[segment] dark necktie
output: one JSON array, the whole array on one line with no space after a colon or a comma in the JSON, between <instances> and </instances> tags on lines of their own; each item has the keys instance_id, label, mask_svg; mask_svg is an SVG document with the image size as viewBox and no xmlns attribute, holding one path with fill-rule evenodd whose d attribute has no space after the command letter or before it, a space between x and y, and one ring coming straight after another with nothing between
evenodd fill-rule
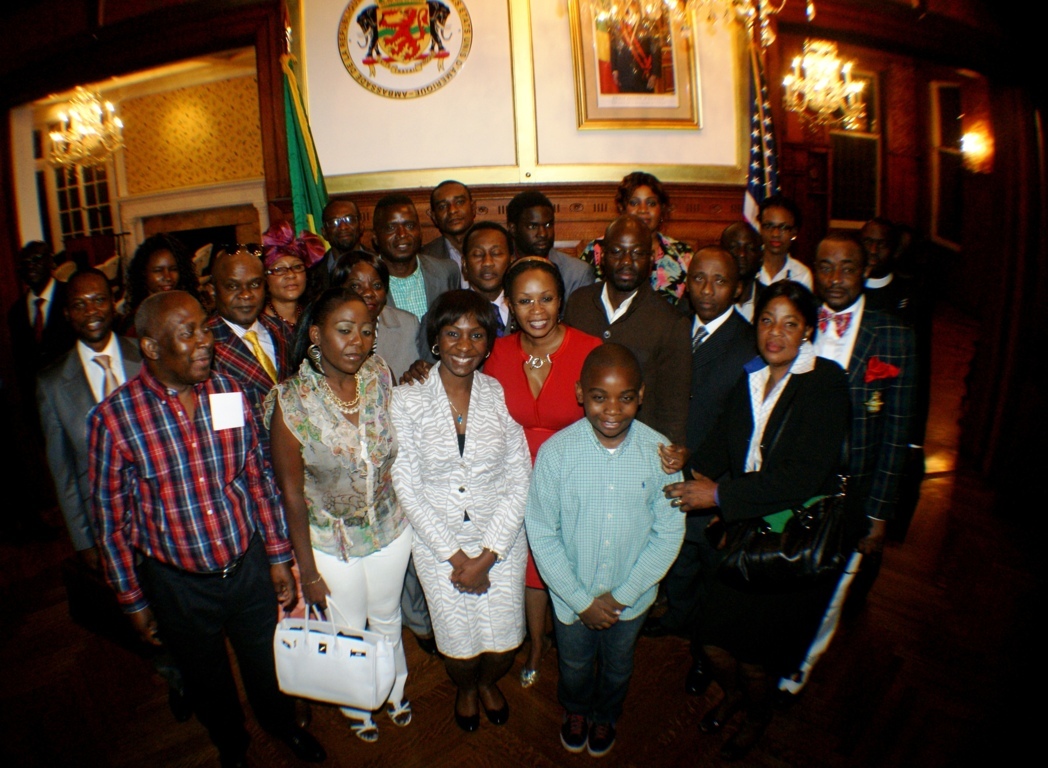
<instances>
[{"instance_id":1,"label":"dark necktie","mask_svg":"<svg viewBox=\"0 0 1048 768\"><path fill-rule=\"evenodd\" d=\"M501 337L505 334L506 326L502 318L502 317L499 305L495 302L491 302L494 309L497 323L497 336Z\"/></svg>"},{"instance_id":2,"label":"dark necktie","mask_svg":"<svg viewBox=\"0 0 1048 768\"><path fill-rule=\"evenodd\" d=\"M695 352L709 334L709 333L706 327L700 324L693 334L692 343L692 351Z\"/></svg>"},{"instance_id":3,"label":"dark necktie","mask_svg":"<svg viewBox=\"0 0 1048 768\"><path fill-rule=\"evenodd\" d=\"M35 341L39 344L42 340L45 327L45 319L43 309L46 300L43 298L37 298L35 301L34 328L34 335Z\"/></svg>"}]
</instances>

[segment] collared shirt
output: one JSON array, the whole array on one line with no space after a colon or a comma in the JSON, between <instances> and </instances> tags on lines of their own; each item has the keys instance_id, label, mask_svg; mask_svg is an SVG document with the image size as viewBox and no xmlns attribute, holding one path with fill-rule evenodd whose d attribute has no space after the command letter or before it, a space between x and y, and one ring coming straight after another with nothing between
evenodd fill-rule
<instances>
[{"instance_id":1,"label":"collared shirt","mask_svg":"<svg viewBox=\"0 0 1048 768\"><path fill-rule=\"evenodd\" d=\"M745 366L748 377L753 424L754 426L750 441L745 467L746 472L760 472L763 459L761 448L765 427L791 375L808 373L814 370L816 356L811 342L803 342L789 370L766 397L765 392L770 375L770 368L759 356Z\"/></svg>"},{"instance_id":2,"label":"collared shirt","mask_svg":"<svg viewBox=\"0 0 1048 768\"><path fill-rule=\"evenodd\" d=\"M666 475L662 470L657 447L667 438L639 421L634 421L621 444L611 453L598 440L589 421L584 417L548 439L538 451L525 510L527 535L535 560L550 590L558 620L573 624L596 597L610 591L616 600L626 606L620 618L625 621L642 615L654 601L658 584L678 554L683 537L685 517L664 496L662 486L682 479L681 473Z\"/></svg>"},{"instance_id":3,"label":"collared shirt","mask_svg":"<svg viewBox=\"0 0 1048 768\"><path fill-rule=\"evenodd\" d=\"M773 276L769 274L767 267L763 266L757 277L758 282L765 286L769 286L776 282L784 280L791 280L801 283L810 290L813 290L813 281L811 272L806 265L787 254L783 267Z\"/></svg>"},{"instance_id":4,"label":"collared shirt","mask_svg":"<svg viewBox=\"0 0 1048 768\"><path fill-rule=\"evenodd\" d=\"M491 303L495 306L499 313L504 327L508 328L510 323L510 308L504 292L500 292L499 296Z\"/></svg>"},{"instance_id":5,"label":"collared shirt","mask_svg":"<svg viewBox=\"0 0 1048 768\"><path fill-rule=\"evenodd\" d=\"M866 279L865 284L866 289L875 290L887 287L892 281L894 277L894 273L889 272L888 274L882 277L878 278L871 277Z\"/></svg>"},{"instance_id":6,"label":"collared shirt","mask_svg":"<svg viewBox=\"0 0 1048 768\"><path fill-rule=\"evenodd\" d=\"M618 308L613 308L611 302L609 294L608 284L605 283L601 295L601 300L605 310L609 325L613 323L625 314L637 294L636 290L627 298L621 302Z\"/></svg>"},{"instance_id":7,"label":"collared shirt","mask_svg":"<svg viewBox=\"0 0 1048 768\"><path fill-rule=\"evenodd\" d=\"M175 391L167 389L143 367L140 373L93 410L89 417L90 476L93 521L107 577L125 611L139 611L148 606L133 565L137 552L183 570L200 573L223 570L244 554L255 531L261 533L271 565L292 559L281 500L268 463L263 456L246 401L242 401L244 426L215 430L210 396L223 393L244 394L237 382L213 371L209 379L193 388L198 404L191 422Z\"/></svg>"},{"instance_id":8,"label":"collared shirt","mask_svg":"<svg viewBox=\"0 0 1048 768\"><path fill-rule=\"evenodd\" d=\"M428 310L428 303L426 293L424 277L422 272L421 265L416 256L416 268L410 276L403 278L390 275L389 286L389 291L396 307L410 312L421 320Z\"/></svg>"},{"instance_id":9,"label":"collared shirt","mask_svg":"<svg viewBox=\"0 0 1048 768\"><path fill-rule=\"evenodd\" d=\"M26 299L27 305L29 323L31 328L34 327L37 309L36 299L44 299L44 303L41 306L41 311L46 322L56 285L55 279L51 278L39 295L29 288Z\"/></svg>"},{"instance_id":10,"label":"collared shirt","mask_svg":"<svg viewBox=\"0 0 1048 768\"><path fill-rule=\"evenodd\" d=\"M848 328L842 336L838 335L835 322L827 323L826 329L819 331L814 343L815 353L820 357L834 361L847 372L853 351L864 310L866 296L860 295L857 301L849 307L840 312L852 314Z\"/></svg>"},{"instance_id":11,"label":"collared shirt","mask_svg":"<svg viewBox=\"0 0 1048 768\"><path fill-rule=\"evenodd\" d=\"M703 323L697 315L694 319L692 326L692 338L694 339L697 330L701 324L706 328L707 334L706 339L713 335L727 320L731 315L733 308L729 309L708 323Z\"/></svg>"},{"instance_id":12,"label":"collared shirt","mask_svg":"<svg viewBox=\"0 0 1048 768\"><path fill-rule=\"evenodd\" d=\"M448 238L444 237L444 245L449 258L456 263L461 274L462 270L463 254L455 244ZM465 289L469 289L469 284L463 275L460 279L461 288Z\"/></svg>"},{"instance_id":13,"label":"collared shirt","mask_svg":"<svg viewBox=\"0 0 1048 768\"><path fill-rule=\"evenodd\" d=\"M257 318L250 327L245 328L222 317L222 320L247 347L251 350L251 345L244 338L246 333L252 331L256 333L259 342L275 369L277 368L275 345L269 332Z\"/></svg>"},{"instance_id":14,"label":"collared shirt","mask_svg":"<svg viewBox=\"0 0 1048 768\"><path fill-rule=\"evenodd\" d=\"M126 378L120 346L117 335L111 332L109 341L104 349L100 352L96 352L81 341L77 342L76 346L82 366L96 402L100 402L104 399L105 383L105 370L93 359L99 355L108 355L110 359L110 367L119 385L124 383Z\"/></svg>"}]
</instances>

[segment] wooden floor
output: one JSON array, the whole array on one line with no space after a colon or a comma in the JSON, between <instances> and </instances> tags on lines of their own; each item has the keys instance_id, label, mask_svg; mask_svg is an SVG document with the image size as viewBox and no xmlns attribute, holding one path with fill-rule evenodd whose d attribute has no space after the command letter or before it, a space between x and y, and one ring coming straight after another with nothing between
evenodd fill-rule
<instances>
[{"instance_id":1,"label":"wooden floor","mask_svg":"<svg viewBox=\"0 0 1048 768\"><path fill-rule=\"evenodd\" d=\"M976 327L947 308L936 321L934 401L928 440L928 477L907 542L889 547L883 571L863 615L840 633L798 702L778 712L763 741L742 764L771 767L916 766L1009 765L1024 758L1045 708L1032 695L1016 700L1025 684L1034 695L1043 691L1043 665L1035 662L1034 610L1040 607L1039 563L1027 532L992 515L992 496L978 479L956 467L957 417ZM69 554L68 543L60 542L0 546L0 658L1 766L145 766L157 768L218 765L216 755L198 722L176 724L167 708L165 683L139 658L74 624L68 616L58 563ZM565 753L557 736L561 713L556 701L556 651L546 655L537 686L523 691L516 682L522 655L502 686L511 707L510 723L498 729L485 721L477 734L459 732L451 720L453 689L439 661L421 653L406 633L414 723L401 730L382 717L378 744L359 743L336 709L315 705L313 731L329 751L327 766L584 766L594 759ZM702 766L718 764L719 737L702 735L695 724L720 693L714 685L704 698L687 697L681 686L689 655L683 639L642 639L616 747L601 763L611 766ZM284 746L269 739L252 721L250 758L256 766L299 766Z\"/></svg>"}]
</instances>

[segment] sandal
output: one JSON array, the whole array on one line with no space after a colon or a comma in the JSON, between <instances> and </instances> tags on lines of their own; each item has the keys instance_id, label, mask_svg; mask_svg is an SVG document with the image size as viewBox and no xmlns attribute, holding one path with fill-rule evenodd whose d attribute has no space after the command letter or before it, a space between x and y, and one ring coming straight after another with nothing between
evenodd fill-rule
<instances>
[{"instance_id":1,"label":"sandal","mask_svg":"<svg viewBox=\"0 0 1048 768\"><path fill-rule=\"evenodd\" d=\"M539 676L539 670L523 667L520 672L520 683L523 688L528 688L534 685Z\"/></svg>"},{"instance_id":2,"label":"sandal","mask_svg":"<svg viewBox=\"0 0 1048 768\"><path fill-rule=\"evenodd\" d=\"M340 708L342 715L355 722L350 728L358 738L367 743L373 743L377 742L379 736L379 732L376 724L370 715L364 720L359 720L359 711L349 708Z\"/></svg>"},{"instance_id":3,"label":"sandal","mask_svg":"<svg viewBox=\"0 0 1048 768\"><path fill-rule=\"evenodd\" d=\"M410 724L412 717L412 712L410 702L406 699L396 706L387 702L387 712L393 724L399 727L405 727Z\"/></svg>"}]
</instances>

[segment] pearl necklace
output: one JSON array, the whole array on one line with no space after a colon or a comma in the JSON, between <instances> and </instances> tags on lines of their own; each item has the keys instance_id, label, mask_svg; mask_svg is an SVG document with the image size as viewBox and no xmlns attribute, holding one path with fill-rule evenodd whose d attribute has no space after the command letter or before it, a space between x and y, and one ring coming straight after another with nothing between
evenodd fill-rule
<instances>
[{"instance_id":1,"label":"pearl necklace","mask_svg":"<svg viewBox=\"0 0 1048 768\"><path fill-rule=\"evenodd\" d=\"M343 400L336 395L326 377L323 377L323 383L325 390L325 396L329 401L333 405L342 412L348 414L356 414L359 410L360 397L359 384L359 378L356 382L356 397L351 401L347 401Z\"/></svg>"}]
</instances>

